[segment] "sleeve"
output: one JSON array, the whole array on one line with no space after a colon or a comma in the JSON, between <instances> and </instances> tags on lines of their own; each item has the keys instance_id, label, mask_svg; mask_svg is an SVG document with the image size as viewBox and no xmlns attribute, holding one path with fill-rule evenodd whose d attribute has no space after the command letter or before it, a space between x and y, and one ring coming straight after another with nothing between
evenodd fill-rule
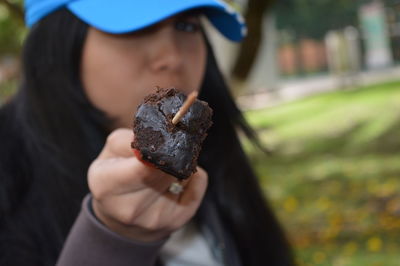
<instances>
[{"instance_id":1,"label":"sleeve","mask_svg":"<svg viewBox=\"0 0 400 266\"><path fill-rule=\"evenodd\" d=\"M91 196L89 195L84 199L81 211L68 236L58 260L56 266L107 266L111 265L116 266L132 266L136 265L145 266L152 266L156 264L157 257L162 246L168 239L164 239L156 242L141 242L125 238L115 233L99 222L91 211Z\"/></svg>"}]
</instances>

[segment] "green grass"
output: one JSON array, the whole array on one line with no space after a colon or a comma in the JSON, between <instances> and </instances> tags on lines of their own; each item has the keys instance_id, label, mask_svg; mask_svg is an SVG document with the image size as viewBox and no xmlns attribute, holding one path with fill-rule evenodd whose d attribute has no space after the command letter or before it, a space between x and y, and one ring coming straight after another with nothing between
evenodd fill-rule
<instances>
[{"instance_id":1,"label":"green grass","mask_svg":"<svg viewBox=\"0 0 400 266\"><path fill-rule=\"evenodd\" d=\"M274 153L268 157L245 142L245 146L249 153L267 195L279 218L286 229L294 247L300 265L400 265L397 253L400 249L400 81L384 84L324 94L261 110L247 112L246 116L251 125L256 128L262 141Z\"/></svg>"}]
</instances>

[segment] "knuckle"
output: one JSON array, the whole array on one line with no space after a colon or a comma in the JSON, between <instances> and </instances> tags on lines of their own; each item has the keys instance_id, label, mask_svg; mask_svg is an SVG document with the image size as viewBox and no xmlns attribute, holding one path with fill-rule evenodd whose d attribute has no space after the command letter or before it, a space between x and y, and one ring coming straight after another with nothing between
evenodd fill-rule
<instances>
[{"instance_id":1,"label":"knuckle","mask_svg":"<svg viewBox=\"0 0 400 266\"><path fill-rule=\"evenodd\" d=\"M128 129L121 128L113 131L107 137L105 145L103 149L114 155L120 155L125 157L129 157L133 156L133 153L131 148L130 145L131 142L133 137L133 133Z\"/></svg>"},{"instance_id":2,"label":"knuckle","mask_svg":"<svg viewBox=\"0 0 400 266\"><path fill-rule=\"evenodd\" d=\"M98 200L105 198L108 193L108 191L107 186L103 185L101 181L101 176L100 178L99 173L98 166L95 160L95 162L91 164L88 170L87 179L89 189L93 197L94 198Z\"/></svg>"},{"instance_id":3,"label":"knuckle","mask_svg":"<svg viewBox=\"0 0 400 266\"><path fill-rule=\"evenodd\" d=\"M116 141L119 137L121 133L121 130L123 129L115 129L117 130L112 131L108 136L106 140L106 143L109 145L111 145L116 142Z\"/></svg>"},{"instance_id":4,"label":"knuckle","mask_svg":"<svg viewBox=\"0 0 400 266\"><path fill-rule=\"evenodd\" d=\"M123 224L129 226L133 225L134 224L137 217L137 209L135 208L129 208L131 209L126 209L120 213L120 216L119 221Z\"/></svg>"},{"instance_id":5,"label":"knuckle","mask_svg":"<svg viewBox=\"0 0 400 266\"><path fill-rule=\"evenodd\" d=\"M134 218L133 220L132 216L128 215L121 215L119 219L118 219L120 223L121 223L126 226L131 226L133 224Z\"/></svg>"},{"instance_id":6,"label":"knuckle","mask_svg":"<svg viewBox=\"0 0 400 266\"><path fill-rule=\"evenodd\" d=\"M199 167L197 172L194 177L193 181L198 185L202 186L207 186L208 184L208 173L203 169Z\"/></svg>"},{"instance_id":7,"label":"knuckle","mask_svg":"<svg viewBox=\"0 0 400 266\"><path fill-rule=\"evenodd\" d=\"M91 185L90 186L90 190L93 198L99 201L101 201L105 198L107 197L107 193L105 189L104 190L101 186Z\"/></svg>"},{"instance_id":8,"label":"knuckle","mask_svg":"<svg viewBox=\"0 0 400 266\"><path fill-rule=\"evenodd\" d=\"M157 231L160 227L157 221L153 219L151 220L146 224L142 227L147 231Z\"/></svg>"},{"instance_id":9,"label":"knuckle","mask_svg":"<svg viewBox=\"0 0 400 266\"><path fill-rule=\"evenodd\" d=\"M93 180L93 181L97 179L98 174L99 170L99 160L94 160L90 165L87 172L87 176L89 180Z\"/></svg>"},{"instance_id":10,"label":"knuckle","mask_svg":"<svg viewBox=\"0 0 400 266\"><path fill-rule=\"evenodd\" d=\"M177 219L174 221L170 223L172 224L170 224L166 226L165 225L165 230L170 231L175 231L182 227L184 223Z\"/></svg>"},{"instance_id":11,"label":"knuckle","mask_svg":"<svg viewBox=\"0 0 400 266\"><path fill-rule=\"evenodd\" d=\"M149 231L155 231L159 230L162 226L161 225L161 221L163 221L159 218L161 218L159 214L155 214L157 215L153 215L146 224L145 226L144 224L145 229Z\"/></svg>"},{"instance_id":12,"label":"knuckle","mask_svg":"<svg viewBox=\"0 0 400 266\"><path fill-rule=\"evenodd\" d=\"M197 171L196 173L197 175L202 177L204 178L208 178L208 174L203 168L199 167L197 167Z\"/></svg>"},{"instance_id":13,"label":"knuckle","mask_svg":"<svg viewBox=\"0 0 400 266\"><path fill-rule=\"evenodd\" d=\"M208 180L208 173L207 172L203 170L201 173L201 176L204 178L202 179Z\"/></svg>"},{"instance_id":14,"label":"knuckle","mask_svg":"<svg viewBox=\"0 0 400 266\"><path fill-rule=\"evenodd\" d=\"M124 128L120 128L113 130L108 136L106 142L111 144L116 142L121 138L131 138L133 133L132 132L131 130Z\"/></svg>"},{"instance_id":15,"label":"knuckle","mask_svg":"<svg viewBox=\"0 0 400 266\"><path fill-rule=\"evenodd\" d=\"M179 217L175 217L172 219L170 219L169 223L165 225L165 229L168 231L175 231L179 229L187 223L191 218L194 214L194 209L193 211L189 211L187 210L183 213L179 214Z\"/></svg>"}]
</instances>

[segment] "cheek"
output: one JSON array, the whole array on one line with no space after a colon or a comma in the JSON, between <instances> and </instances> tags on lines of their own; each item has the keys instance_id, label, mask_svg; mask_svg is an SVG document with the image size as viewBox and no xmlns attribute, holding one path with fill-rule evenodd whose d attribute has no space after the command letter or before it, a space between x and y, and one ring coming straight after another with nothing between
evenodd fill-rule
<instances>
[{"instance_id":1,"label":"cheek","mask_svg":"<svg viewBox=\"0 0 400 266\"><path fill-rule=\"evenodd\" d=\"M127 59L127 56L122 56L112 50L103 49L101 45L91 46L89 42L87 47L84 50L81 70L82 76L82 80L87 96L93 105L104 112L110 117L119 119L124 116L132 112L138 98L139 91L131 87L133 80L137 80L136 75L141 75L140 69L134 69L135 65L131 63L132 61Z\"/></svg>"}]
</instances>

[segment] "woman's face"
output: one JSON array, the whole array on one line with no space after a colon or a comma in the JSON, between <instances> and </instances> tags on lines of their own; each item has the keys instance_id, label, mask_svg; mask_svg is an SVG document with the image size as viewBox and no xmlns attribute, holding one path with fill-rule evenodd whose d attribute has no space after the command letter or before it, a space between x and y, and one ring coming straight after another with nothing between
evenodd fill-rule
<instances>
[{"instance_id":1,"label":"woman's face","mask_svg":"<svg viewBox=\"0 0 400 266\"><path fill-rule=\"evenodd\" d=\"M198 16L187 14L181 14L161 22L151 27L130 34L116 35L108 34L92 28L89 29L83 52L81 72L85 91L90 101L98 108L106 113L110 118L115 119L116 123L113 127L130 127L137 107L141 100L157 86L162 87L174 87L187 94L200 88L205 69L206 59L206 48Z\"/></svg>"}]
</instances>

